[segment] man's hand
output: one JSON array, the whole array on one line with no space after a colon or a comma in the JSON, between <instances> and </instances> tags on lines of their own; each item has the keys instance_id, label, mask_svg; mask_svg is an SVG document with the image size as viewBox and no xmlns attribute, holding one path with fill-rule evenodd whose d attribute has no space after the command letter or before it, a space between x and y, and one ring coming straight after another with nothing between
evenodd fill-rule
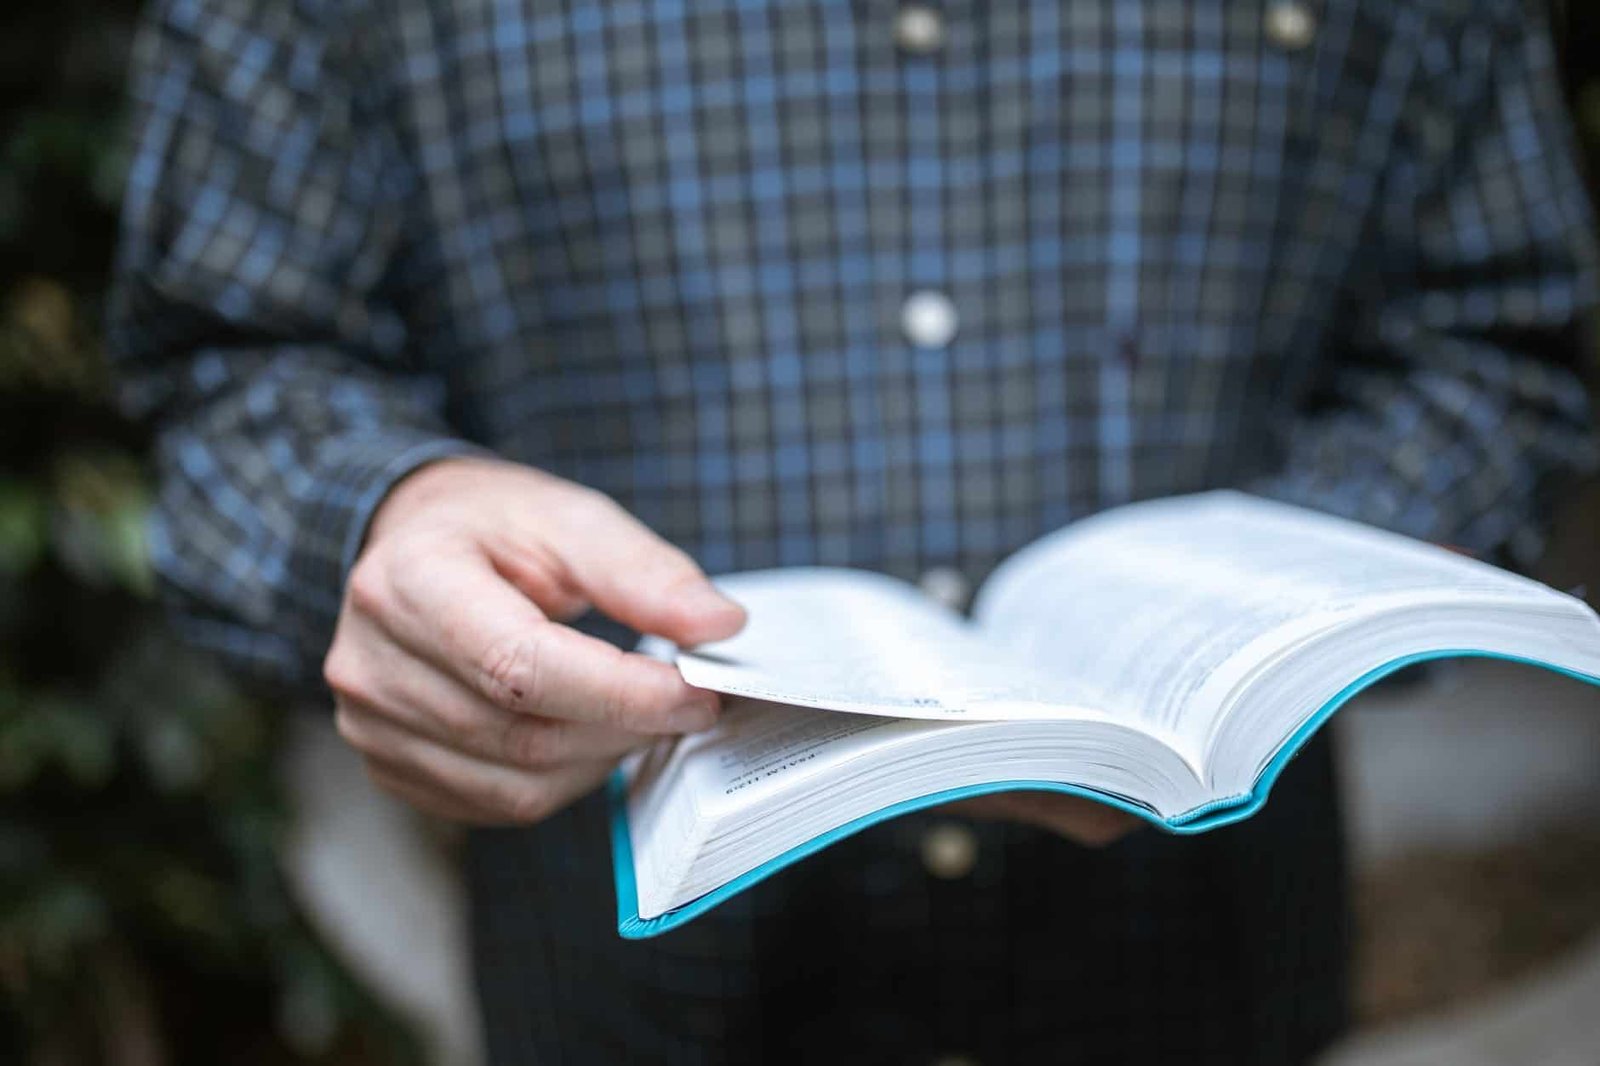
<instances>
[{"instance_id":1,"label":"man's hand","mask_svg":"<svg viewBox=\"0 0 1600 1066\"><path fill-rule=\"evenodd\" d=\"M560 623L592 605L625 625L687 645L731 636L745 623L743 610L719 594L688 556L666 543L604 495L527 467L485 459L449 459L423 467L397 484L373 517L364 550L351 571L324 674L336 697L338 730L363 756L377 784L426 812L474 823L528 823L548 817L601 782L621 755L660 735L704 730L717 718L717 696L688 686L672 666L620 650Z\"/></svg>"},{"instance_id":2,"label":"man's hand","mask_svg":"<svg viewBox=\"0 0 1600 1066\"><path fill-rule=\"evenodd\" d=\"M1069 794L1040 791L1015 791L990 794L949 804L942 809L950 813L981 819L1016 821L1052 832L1085 846L1102 847L1115 842L1140 825L1140 820L1133 815L1107 805Z\"/></svg>"}]
</instances>

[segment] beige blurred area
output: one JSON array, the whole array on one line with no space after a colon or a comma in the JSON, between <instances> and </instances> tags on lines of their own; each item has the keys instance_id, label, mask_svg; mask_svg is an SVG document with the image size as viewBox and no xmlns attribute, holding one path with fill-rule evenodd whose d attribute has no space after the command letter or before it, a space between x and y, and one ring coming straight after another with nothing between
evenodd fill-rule
<instances>
[{"instance_id":1,"label":"beige blurred area","mask_svg":"<svg viewBox=\"0 0 1600 1066\"><path fill-rule=\"evenodd\" d=\"M1322 1066L1593 1066L1600 1061L1600 689L1533 668L1466 660L1413 671L1363 695L1335 719L1354 885L1356 1030ZM470 990L463 895L454 873L451 836L418 820L368 787L358 764L321 716L306 715L283 763L299 808L285 863L298 894L338 952L427 1037L432 1061L443 1066L473 1066L482 1061ZM1591 491L1569 509L1538 576L1558 587L1600 589L1600 491Z\"/></svg>"}]
</instances>

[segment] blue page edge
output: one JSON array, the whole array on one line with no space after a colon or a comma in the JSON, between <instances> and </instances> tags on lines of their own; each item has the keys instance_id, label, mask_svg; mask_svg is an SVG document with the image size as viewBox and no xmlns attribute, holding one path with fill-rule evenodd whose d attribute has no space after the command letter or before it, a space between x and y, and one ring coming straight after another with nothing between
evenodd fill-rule
<instances>
[{"instance_id":1,"label":"blue page edge","mask_svg":"<svg viewBox=\"0 0 1600 1066\"><path fill-rule=\"evenodd\" d=\"M892 804L818 835L694 900L654 918L644 919L638 915L636 881L626 807L626 781L620 769L612 774L607 785L611 814L611 834L619 934L626 939L645 939L664 933L697 917L787 867L855 833L901 815L966 798L1009 790L1035 790L1082 796L1134 814L1166 832L1184 835L1197 834L1245 820L1263 807L1278 776L1322 725L1351 698L1390 674L1419 663L1443 659L1493 659L1535 666L1599 686L1600 678L1533 659L1472 650L1441 650L1407 655L1373 669L1340 690L1282 745L1249 793L1217 800L1168 819L1121 797L1076 785L1034 780L1001 781L947 789Z\"/></svg>"}]
</instances>

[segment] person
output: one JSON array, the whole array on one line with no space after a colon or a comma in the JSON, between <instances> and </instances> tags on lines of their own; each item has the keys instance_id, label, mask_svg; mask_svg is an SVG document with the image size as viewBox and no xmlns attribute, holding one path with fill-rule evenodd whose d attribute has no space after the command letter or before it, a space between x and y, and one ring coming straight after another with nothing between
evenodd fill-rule
<instances>
[{"instance_id":1,"label":"person","mask_svg":"<svg viewBox=\"0 0 1600 1066\"><path fill-rule=\"evenodd\" d=\"M639 632L690 643L730 635L743 621L706 573L830 563L920 578L953 603L1007 553L1053 528L1125 501L1230 485L1479 552L1532 557L1559 479L1594 465L1576 325L1593 302L1594 251L1545 23L1514 0L1128 0L859 3L744 0L155 0L136 53L136 122L111 335L127 405L159 426L155 557L186 634L245 668L335 703L339 728L381 786L422 810L466 823L477 975L493 1062L1302 1062L1345 1022L1345 923L1338 818L1326 745L1309 747L1260 817L1194 840L1135 831L1098 804L1023 798L978 812L924 812L863 832L656 941L617 936L600 782L625 751L713 722L717 701L627 648Z\"/></svg>"}]
</instances>

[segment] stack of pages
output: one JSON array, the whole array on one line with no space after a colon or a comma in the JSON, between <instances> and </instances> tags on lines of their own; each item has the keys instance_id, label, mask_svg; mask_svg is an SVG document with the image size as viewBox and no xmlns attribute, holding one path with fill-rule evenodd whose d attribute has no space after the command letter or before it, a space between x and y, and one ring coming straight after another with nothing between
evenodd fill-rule
<instances>
[{"instance_id":1,"label":"stack of pages","mask_svg":"<svg viewBox=\"0 0 1600 1066\"><path fill-rule=\"evenodd\" d=\"M1261 806L1279 770L1331 713L1362 688L1406 665L1440 657L1485 656L1526 662L1600 683L1600 618L1576 597L1437 547L1341 520L1230 491L1116 508L1033 543L995 570L966 618L893 578L848 569L800 568L731 575L717 583L750 611L747 628L731 640L684 650L665 648L690 684L727 694L722 720L709 732L666 741L627 762L612 783L614 859L621 935L645 938L680 924L830 842L897 814L988 792L1025 788L1079 794L1128 810L1173 833L1197 833L1246 818Z\"/></svg>"}]
</instances>

